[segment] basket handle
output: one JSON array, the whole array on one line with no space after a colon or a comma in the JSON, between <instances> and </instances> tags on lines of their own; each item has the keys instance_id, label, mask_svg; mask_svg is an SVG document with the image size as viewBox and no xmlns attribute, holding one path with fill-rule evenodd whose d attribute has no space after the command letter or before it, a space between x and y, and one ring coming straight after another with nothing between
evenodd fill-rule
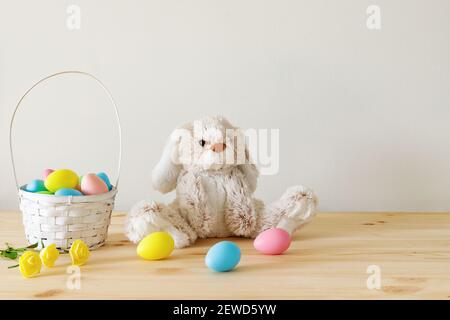
<instances>
[{"instance_id":1,"label":"basket handle","mask_svg":"<svg viewBox=\"0 0 450 320\"><path fill-rule=\"evenodd\" d=\"M20 188L17 177L15 162L14 158L12 138L12 131L15 117L18 110L22 102L27 95L36 87L43 82L51 78L67 74L76 74L86 76L96 81L103 89L109 98L110 101L113 106L118 126L119 134L119 142L118 165L116 182L114 186L117 188L119 181L120 173L121 169L122 151L122 136L120 119L117 106L110 92L102 82L98 78L91 74L87 72L72 70L69 71L64 71L53 74L41 79L37 82L23 94L16 106L13 113L10 123L9 135L10 155L13 169L14 177L17 189L21 189Z\"/></svg>"}]
</instances>

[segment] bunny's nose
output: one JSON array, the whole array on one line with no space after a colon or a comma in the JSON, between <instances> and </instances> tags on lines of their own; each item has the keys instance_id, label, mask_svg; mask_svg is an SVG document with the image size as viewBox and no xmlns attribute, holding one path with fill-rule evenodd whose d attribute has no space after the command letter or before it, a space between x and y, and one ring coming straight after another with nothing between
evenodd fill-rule
<instances>
[{"instance_id":1,"label":"bunny's nose","mask_svg":"<svg viewBox=\"0 0 450 320\"><path fill-rule=\"evenodd\" d=\"M226 144L222 143L216 143L218 144L214 144L211 146L211 150L214 152L218 152L217 153L224 151L226 147Z\"/></svg>"}]
</instances>

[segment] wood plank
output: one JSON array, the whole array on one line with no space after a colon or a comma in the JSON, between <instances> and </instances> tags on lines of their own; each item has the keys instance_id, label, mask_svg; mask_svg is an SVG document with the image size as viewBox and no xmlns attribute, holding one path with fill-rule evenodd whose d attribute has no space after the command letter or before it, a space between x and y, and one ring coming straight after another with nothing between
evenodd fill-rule
<instances>
[{"instance_id":1,"label":"wood plank","mask_svg":"<svg viewBox=\"0 0 450 320\"><path fill-rule=\"evenodd\" d=\"M289 251L281 256L265 256L258 253L249 239L234 239L242 249L243 256L240 264L235 271L228 273L214 273L204 266L204 256L210 246L219 240L211 239L198 241L194 247L174 251L173 255L167 260L153 262L141 260L135 253L136 246L127 241L122 231L125 213L114 213L107 246L93 252L89 263L81 268L81 290L70 290L66 285L69 275L65 272L70 264L68 255L62 255L53 269L44 269L38 277L24 280L17 269L6 269L13 262L0 260L0 298L6 299L158 299L450 299L450 215L446 213L322 213L311 223L295 234L294 241ZM4 212L0 214L0 243L8 242L17 246L25 244L20 213ZM366 283L369 276L366 272L369 265L380 266L382 289L368 290Z\"/></svg>"}]
</instances>

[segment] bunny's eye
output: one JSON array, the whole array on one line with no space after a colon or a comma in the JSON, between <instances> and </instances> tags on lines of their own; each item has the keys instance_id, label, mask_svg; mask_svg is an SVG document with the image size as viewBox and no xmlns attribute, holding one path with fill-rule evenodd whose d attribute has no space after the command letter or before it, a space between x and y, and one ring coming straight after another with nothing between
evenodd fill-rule
<instances>
[{"instance_id":1,"label":"bunny's eye","mask_svg":"<svg viewBox=\"0 0 450 320\"><path fill-rule=\"evenodd\" d=\"M203 148L206 144L206 141L202 139L202 140L199 141L199 143Z\"/></svg>"}]
</instances>

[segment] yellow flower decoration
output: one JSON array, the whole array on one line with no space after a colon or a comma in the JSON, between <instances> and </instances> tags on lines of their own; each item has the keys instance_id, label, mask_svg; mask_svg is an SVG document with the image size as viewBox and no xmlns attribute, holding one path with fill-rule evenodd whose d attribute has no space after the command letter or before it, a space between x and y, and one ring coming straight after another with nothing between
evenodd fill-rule
<instances>
[{"instance_id":1,"label":"yellow flower decoration","mask_svg":"<svg viewBox=\"0 0 450 320\"><path fill-rule=\"evenodd\" d=\"M70 256L72 260L72 264L75 265L80 266L86 263L90 255L90 252L88 246L81 240L75 240L72 245L69 252Z\"/></svg>"},{"instance_id":2,"label":"yellow flower decoration","mask_svg":"<svg viewBox=\"0 0 450 320\"><path fill-rule=\"evenodd\" d=\"M56 248L56 244L50 244L50 245L44 248L40 251L40 258L43 264L47 267L53 267L55 263L59 256L59 252Z\"/></svg>"},{"instance_id":3,"label":"yellow flower decoration","mask_svg":"<svg viewBox=\"0 0 450 320\"><path fill-rule=\"evenodd\" d=\"M19 268L22 275L26 278L34 277L35 276L40 273L41 267L42 265L41 260L38 253L33 251L26 251L20 256L19 263Z\"/></svg>"}]
</instances>

